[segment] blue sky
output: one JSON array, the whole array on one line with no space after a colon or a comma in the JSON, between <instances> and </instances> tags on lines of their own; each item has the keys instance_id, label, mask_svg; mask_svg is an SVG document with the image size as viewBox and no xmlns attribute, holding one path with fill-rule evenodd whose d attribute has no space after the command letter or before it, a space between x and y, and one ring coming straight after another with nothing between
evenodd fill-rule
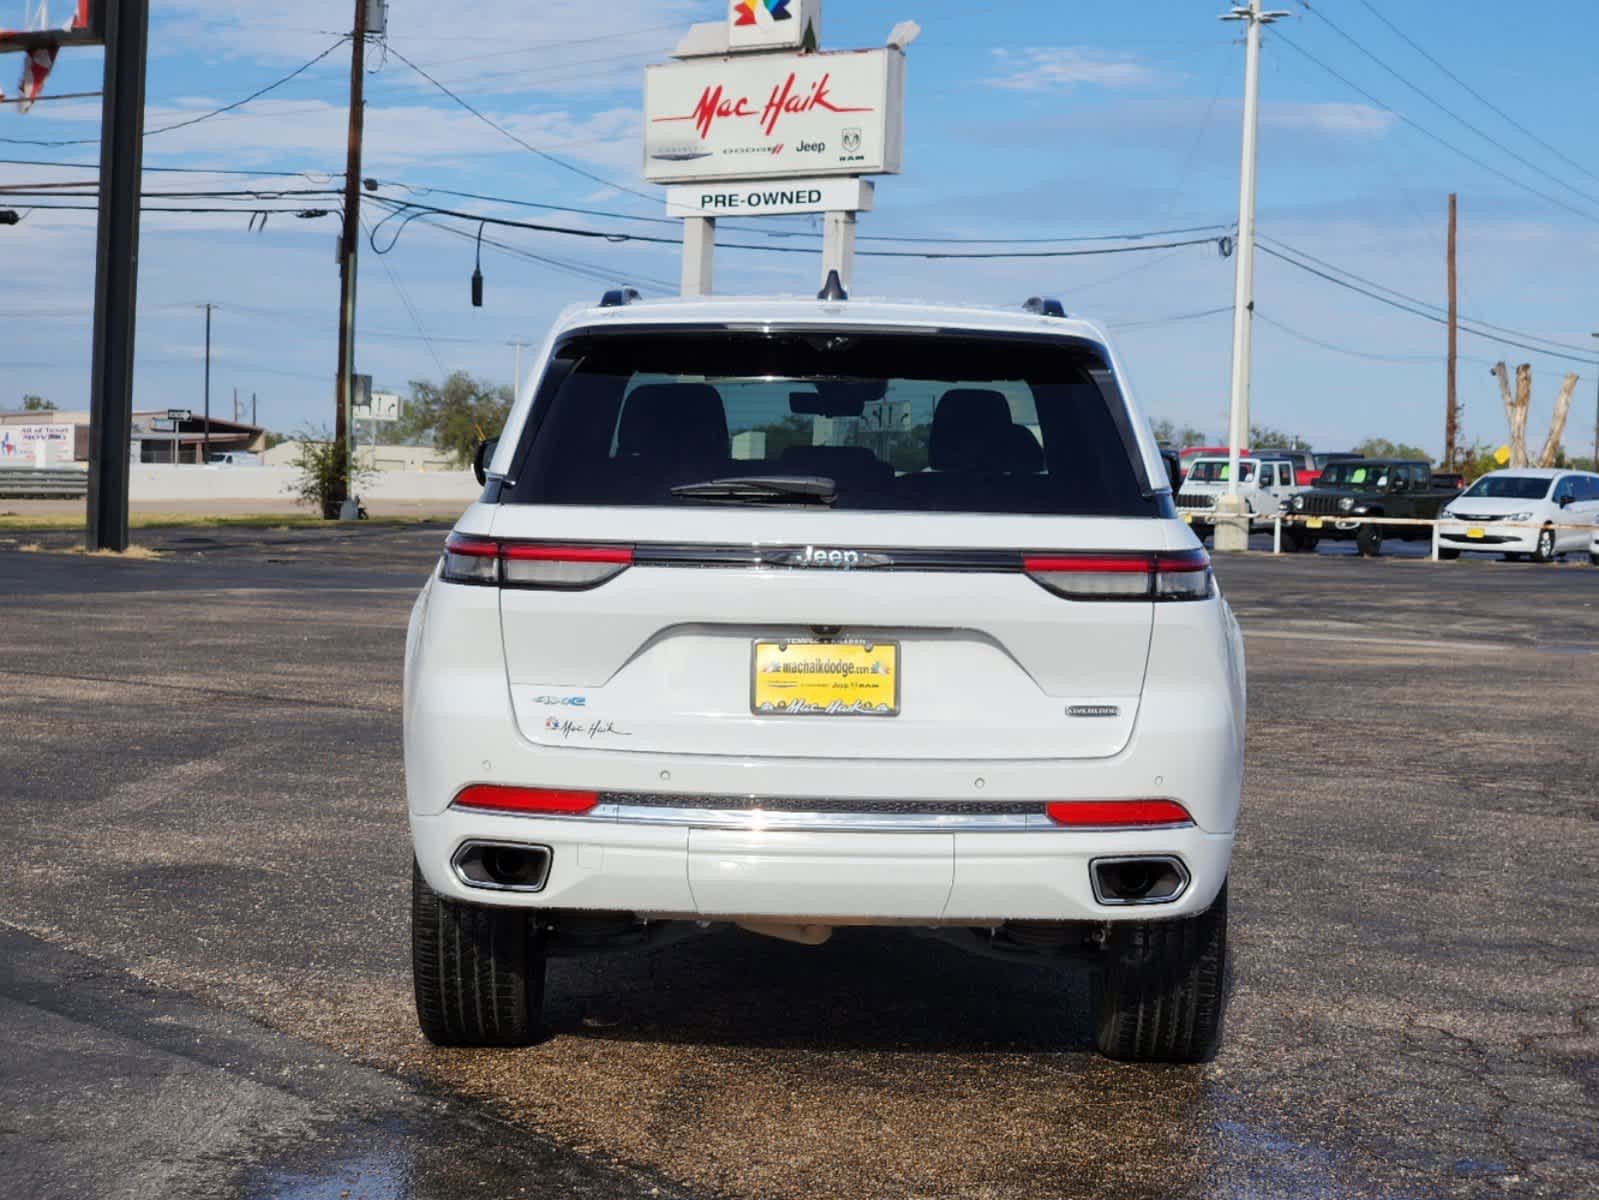
<instances>
[{"instance_id":1,"label":"blue sky","mask_svg":"<svg viewBox=\"0 0 1599 1200\"><path fill-rule=\"evenodd\" d=\"M1396 27L1537 137L1529 137L1448 78L1357 0L1315 4L1341 31L1289 0L1294 17L1266 32L1258 225L1263 237L1432 304L1443 304L1445 196L1460 193L1461 310L1466 316L1567 344L1588 345L1599 319L1599 137L1591 120L1599 12L1590 2L1556 0L1508 19L1502 3L1371 0ZM925 30L908 55L905 172L882 180L861 234L1007 238L1078 237L1232 222L1236 212L1242 49L1212 0L1148 0L1140 5L1057 6L830 0L822 40L831 49L879 45L895 22L914 17ZM203 303L214 302L213 411L226 416L234 388L258 395L262 423L287 431L331 422L337 291L333 220L274 216L264 232L250 232L246 215L147 215L143 234L136 404L200 407ZM390 45L522 138L590 173L654 196L638 177L642 67L663 58L691 22L720 18L719 2L547 0L531 5L390 0ZM389 390L457 368L508 382L517 338L536 343L554 312L616 280L661 295L677 276L677 250L514 231L491 235L543 262L485 247L486 308L469 307L470 242L418 221L381 257L362 247L358 366ZM1209 245L1103 257L1011 261L862 260L856 293L1012 305L1040 291L1110 325L1149 412L1219 433L1228 391L1229 315L1232 292L1232 266ZM1331 449L1377 434L1441 449L1444 330L1262 255L1256 281L1254 417ZM418 190L449 189L658 217L663 203L606 187L536 156L452 103L398 59L372 52L365 173L384 182L381 194L514 217L533 213ZM171 124L246 96L327 49L350 19L343 1L168 0L154 5L147 128ZM349 50L342 46L289 84L232 113L147 139L146 166L261 173L223 176L149 172L147 190L336 187L343 164ZM39 209L0 234L8 287L0 312L0 408L36 391L66 408L86 407L93 256L92 215ZM1503 418L1488 367L1501 357L1535 364L1533 435L1540 438L1563 369L1583 374L1566 445L1585 453L1594 421L1593 368L1463 335L1460 380L1467 439L1503 440ZM814 291L812 257L724 251L716 263L719 293ZM0 113L0 138L60 141L96 137L99 101L66 100ZM99 51L64 52L48 90L64 94L98 87ZM0 159L91 163L95 147L0 143ZM0 162L0 185L91 178L91 171ZM657 233L672 227L556 214L563 223ZM23 0L0 0L0 24L17 21ZM14 95L18 59L7 56L0 85ZM1328 74L1294 46L1335 70L1369 97Z\"/></svg>"}]
</instances>

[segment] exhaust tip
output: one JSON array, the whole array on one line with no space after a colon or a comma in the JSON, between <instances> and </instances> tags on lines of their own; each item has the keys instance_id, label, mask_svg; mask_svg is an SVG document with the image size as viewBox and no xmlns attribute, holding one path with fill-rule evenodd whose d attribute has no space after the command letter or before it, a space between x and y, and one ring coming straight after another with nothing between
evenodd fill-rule
<instances>
[{"instance_id":1,"label":"exhaust tip","mask_svg":"<svg viewBox=\"0 0 1599 1200\"><path fill-rule=\"evenodd\" d=\"M1090 875L1095 899L1100 905L1114 906L1166 904L1174 902L1186 892L1191 878L1183 862L1175 856L1135 856L1129 857L1096 859L1090 865Z\"/></svg>"},{"instance_id":2,"label":"exhaust tip","mask_svg":"<svg viewBox=\"0 0 1599 1200\"><path fill-rule=\"evenodd\" d=\"M458 879L468 888L528 893L539 892L546 886L553 856L550 847L516 843L469 841L459 847L452 859L452 867Z\"/></svg>"}]
</instances>

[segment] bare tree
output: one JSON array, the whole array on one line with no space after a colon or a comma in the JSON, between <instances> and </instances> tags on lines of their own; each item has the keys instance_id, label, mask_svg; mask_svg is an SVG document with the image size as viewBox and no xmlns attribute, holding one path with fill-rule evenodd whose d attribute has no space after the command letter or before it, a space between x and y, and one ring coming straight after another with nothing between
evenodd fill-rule
<instances>
[{"instance_id":1,"label":"bare tree","mask_svg":"<svg viewBox=\"0 0 1599 1200\"><path fill-rule=\"evenodd\" d=\"M1576 373L1567 373L1557 395L1550 428L1539 458L1537 465L1541 467L1549 467L1554 465L1561 448L1560 444L1567 418L1573 392L1579 378Z\"/></svg>"},{"instance_id":2,"label":"bare tree","mask_svg":"<svg viewBox=\"0 0 1599 1200\"><path fill-rule=\"evenodd\" d=\"M1522 469L1530 464L1525 437L1531 397L1531 364L1520 364L1516 369L1514 395L1511 389L1506 363L1500 361L1490 370L1498 382L1509 430L1509 467ZM1575 373L1567 373L1557 396L1551 425L1536 465L1543 467L1552 466L1560 450L1560 442L1568 415L1572 394L1578 379Z\"/></svg>"}]
</instances>

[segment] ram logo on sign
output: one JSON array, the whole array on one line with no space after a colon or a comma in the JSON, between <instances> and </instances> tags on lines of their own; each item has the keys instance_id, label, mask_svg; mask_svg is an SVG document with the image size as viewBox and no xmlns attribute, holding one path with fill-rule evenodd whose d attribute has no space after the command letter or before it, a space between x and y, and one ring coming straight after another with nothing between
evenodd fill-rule
<instances>
[{"instance_id":1,"label":"ram logo on sign","mask_svg":"<svg viewBox=\"0 0 1599 1200\"><path fill-rule=\"evenodd\" d=\"M904 54L896 48L821 54L776 54L694 59L647 68L645 103L645 179L659 183L898 173L901 161Z\"/></svg>"}]
</instances>

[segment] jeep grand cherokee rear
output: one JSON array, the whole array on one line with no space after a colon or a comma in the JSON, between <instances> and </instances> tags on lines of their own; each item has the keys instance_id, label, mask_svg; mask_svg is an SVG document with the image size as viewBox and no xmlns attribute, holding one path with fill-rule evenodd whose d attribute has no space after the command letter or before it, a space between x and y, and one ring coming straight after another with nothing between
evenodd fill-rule
<instances>
[{"instance_id":1,"label":"jeep grand cherokee rear","mask_svg":"<svg viewBox=\"0 0 1599 1200\"><path fill-rule=\"evenodd\" d=\"M484 496L460 520L414 612L407 647L406 768L416 859L412 936L422 1029L439 1044L517 1044L538 1036L545 958L605 944L637 945L711 922L816 944L839 925L923 925L976 950L1041 953L1095 968L1098 1044L1117 1057L1191 1059L1209 1054L1219 1033L1228 869L1240 787L1244 702L1242 646L1201 547L1177 519L1158 452L1099 331L1058 317L853 303L679 301L576 311L563 318L494 455Z\"/></svg>"}]
</instances>

